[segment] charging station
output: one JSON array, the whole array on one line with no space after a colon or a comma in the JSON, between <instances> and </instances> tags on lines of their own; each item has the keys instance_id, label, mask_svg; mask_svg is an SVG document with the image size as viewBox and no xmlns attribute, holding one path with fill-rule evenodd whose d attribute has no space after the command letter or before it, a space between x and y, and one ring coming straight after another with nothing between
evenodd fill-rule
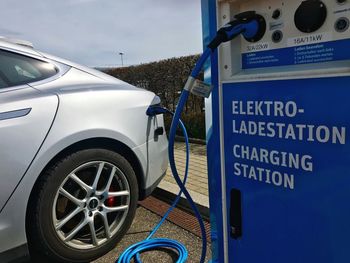
<instances>
[{"instance_id":1,"label":"charging station","mask_svg":"<svg viewBox=\"0 0 350 263\"><path fill-rule=\"evenodd\" d=\"M207 65L205 73L206 80L212 83L213 91L206 103L207 144L213 256L213 262L249 263L253 262L280 263L312 262L327 263L341 263L350 262L350 145L347 140L350 127L350 28L350 0L202 0L204 46L216 35L217 30L243 12L254 11L259 15L259 22L262 26L262 34L252 39L241 36L220 46L211 56L211 66Z\"/></svg>"}]
</instances>

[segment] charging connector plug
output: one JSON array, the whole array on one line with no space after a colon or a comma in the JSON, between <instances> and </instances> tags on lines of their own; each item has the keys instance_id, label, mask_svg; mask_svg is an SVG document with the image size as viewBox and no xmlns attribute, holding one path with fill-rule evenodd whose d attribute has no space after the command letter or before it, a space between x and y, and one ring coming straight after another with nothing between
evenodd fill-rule
<instances>
[{"instance_id":1,"label":"charging connector plug","mask_svg":"<svg viewBox=\"0 0 350 263\"><path fill-rule=\"evenodd\" d=\"M167 109L164 108L160 106L151 106L147 109L146 114L146 115L152 117L157 115L164 114L168 112Z\"/></svg>"},{"instance_id":2,"label":"charging connector plug","mask_svg":"<svg viewBox=\"0 0 350 263\"><path fill-rule=\"evenodd\" d=\"M260 40L264 35L266 31L266 21L261 15L257 15L255 11L248 11L236 15L234 20L228 23L224 26L218 30L216 37L211 41L208 47L213 51L222 43L230 41L240 34L242 34L247 41L251 42L255 42Z\"/></svg>"}]
</instances>

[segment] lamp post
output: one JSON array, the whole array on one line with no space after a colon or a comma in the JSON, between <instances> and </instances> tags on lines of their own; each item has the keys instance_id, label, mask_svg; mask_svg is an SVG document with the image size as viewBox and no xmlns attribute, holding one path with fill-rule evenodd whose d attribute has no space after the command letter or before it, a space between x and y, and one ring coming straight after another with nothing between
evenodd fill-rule
<instances>
[{"instance_id":1,"label":"lamp post","mask_svg":"<svg viewBox=\"0 0 350 263\"><path fill-rule=\"evenodd\" d=\"M120 57L121 55L121 60L122 66L123 68L123 57L124 53L123 52L119 52Z\"/></svg>"}]
</instances>

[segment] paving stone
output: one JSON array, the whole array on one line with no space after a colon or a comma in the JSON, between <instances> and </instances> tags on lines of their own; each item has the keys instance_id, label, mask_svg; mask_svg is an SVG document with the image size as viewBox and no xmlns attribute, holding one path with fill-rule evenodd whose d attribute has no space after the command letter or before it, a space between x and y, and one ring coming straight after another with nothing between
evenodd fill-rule
<instances>
[{"instance_id":1,"label":"paving stone","mask_svg":"<svg viewBox=\"0 0 350 263\"><path fill-rule=\"evenodd\" d=\"M207 204L207 208L209 206L208 187L208 174L207 169L206 146L202 145L190 144L190 154L189 173L188 180L186 186L190 193L193 194L195 202ZM174 153L176 162L176 166L179 174L182 179L185 171L186 157L185 143L177 142L174 146ZM169 167L166 175L163 180L168 183L164 184L159 184L161 188L171 188L172 192L178 191L178 187L175 180L172 175L170 167ZM170 189L163 189L168 190Z\"/></svg>"}]
</instances>

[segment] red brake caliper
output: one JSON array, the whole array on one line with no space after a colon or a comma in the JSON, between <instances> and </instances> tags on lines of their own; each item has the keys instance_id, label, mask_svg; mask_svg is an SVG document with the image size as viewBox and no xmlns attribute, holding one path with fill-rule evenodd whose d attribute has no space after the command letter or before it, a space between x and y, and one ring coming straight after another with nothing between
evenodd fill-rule
<instances>
[{"instance_id":1,"label":"red brake caliper","mask_svg":"<svg viewBox=\"0 0 350 263\"><path fill-rule=\"evenodd\" d=\"M115 206L117 202L116 197L111 197L107 198L107 206L109 207L113 207ZM114 192L116 190L112 185L109 190L110 192Z\"/></svg>"}]
</instances>

